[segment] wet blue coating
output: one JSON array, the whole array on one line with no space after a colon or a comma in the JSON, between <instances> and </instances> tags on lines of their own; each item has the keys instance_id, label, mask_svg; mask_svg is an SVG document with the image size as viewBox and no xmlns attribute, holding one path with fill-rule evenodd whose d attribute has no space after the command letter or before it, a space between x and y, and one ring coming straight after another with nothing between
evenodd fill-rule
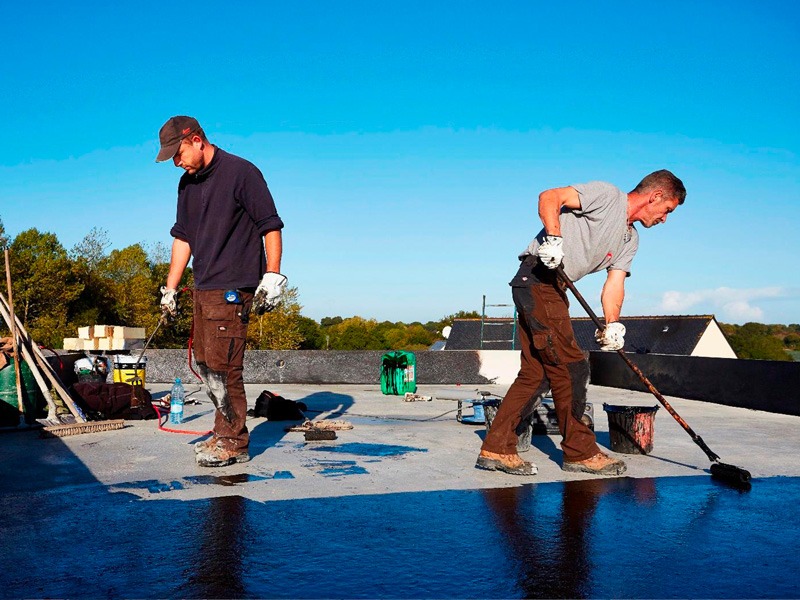
<instances>
[{"instance_id":1,"label":"wet blue coating","mask_svg":"<svg viewBox=\"0 0 800 600\"><path fill-rule=\"evenodd\" d=\"M653 479L614 479L525 485L500 489L408 493L299 500L255 502L235 494L241 485L284 485L279 481L245 475L246 481L218 481L211 477L182 482L228 490L233 495L189 501L166 499L142 500L119 485L112 488L92 483L22 495L6 490L0 497L3 520L0 542L3 553L1 597L124 598L128 597L417 598L627 597L632 598L799 598L796 508L800 503L800 478L756 479L749 493L732 489L705 476ZM143 482L156 490L173 482Z\"/></svg>"},{"instance_id":2,"label":"wet blue coating","mask_svg":"<svg viewBox=\"0 0 800 600\"><path fill-rule=\"evenodd\" d=\"M350 443L342 443L335 445L328 445L318 446L308 445L307 450L323 451L327 453L339 453L373 457L384 457L401 456L408 453L417 452L427 452L427 449L408 446L385 444L374 444L366 443L352 442Z\"/></svg>"}]
</instances>

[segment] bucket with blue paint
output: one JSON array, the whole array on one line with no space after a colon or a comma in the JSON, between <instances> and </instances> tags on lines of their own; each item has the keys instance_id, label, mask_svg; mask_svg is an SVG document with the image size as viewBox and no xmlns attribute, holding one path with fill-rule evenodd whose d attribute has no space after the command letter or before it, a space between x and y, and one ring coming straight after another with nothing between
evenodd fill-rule
<instances>
[{"instance_id":1,"label":"bucket with blue paint","mask_svg":"<svg viewBox=\"0 0 800 600\"><path fill-rule=\"evenodd\" d=\"M639 406L611 405L604 403L603 408L608 416L611 451L627 454L648 454L653 450L654 436L654 426L655 414L659 406Z\"/></svg>"}]
</instances>

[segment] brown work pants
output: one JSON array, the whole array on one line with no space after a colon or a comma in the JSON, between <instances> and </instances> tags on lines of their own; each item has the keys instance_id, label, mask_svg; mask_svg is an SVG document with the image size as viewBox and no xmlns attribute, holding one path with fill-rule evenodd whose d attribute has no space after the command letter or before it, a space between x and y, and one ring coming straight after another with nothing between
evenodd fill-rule
<instances>
[{"instance_id":1,"label":"brown work pants","mask_svg":"<svg viewBox=\"0 0 800 600\"><path fill-rule=\"evenodd\" d=\"M521 350L521 367L517 377L502 401L482 446L482 450L502 454L515 454L518 440L517 429L522 419L531 416L541 395L551 389L562 440L563 460L571 462L583 460L599 452L594 433L581 419L584 414L589 373L588 359L575 340L568 310L569 305L565 291L558 281L555 272L535 263L535 259L529 257L512 283L513 296L518 315Z\"/></svg>"},{"instance_id":2,"label":"brown work pants","mask_svg":"<svg viewBox=\"0 0 800 600\"><path fill-rule=\"evenodd\" d=\"M249 311L253 297L252 293L240 292L243 304L226 303L224 290L194 290L194 322L193 353L201 376L206 386L207 393L217 408L215 417L214 434L226 449L234 451L247 450L249 443L249 434L246 424L247 403L243 380L243 364L247 327L241 316Z\"/></svg>"}]
</instances>

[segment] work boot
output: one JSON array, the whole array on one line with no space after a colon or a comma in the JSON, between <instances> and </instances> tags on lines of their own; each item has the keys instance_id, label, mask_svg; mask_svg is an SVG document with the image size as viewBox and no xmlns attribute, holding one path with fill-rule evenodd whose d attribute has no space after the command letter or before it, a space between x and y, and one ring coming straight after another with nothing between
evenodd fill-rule
<instances>
[{"instance_id":1,"label":"work boot","mask_svg":"<svg viewBox=\"0 0 800 600\"><path fill-rule=\"evenodd\" d=\"M572 462L564 461L562 467L562 471L573 472L581 472L602 475L622 475L626 470L626 464L621 460L610 457L602 452L598 453L587 459L580 461Z\"/></svg>"},{"instance_id":2,"label":"work boot","mask_svg":"<svg viewBox=\"0 0 800 600\"><path fill-rule=\"evenodd\" d=\"M194 446L195 453L197 454L204 450L208 449L212 447L217 444L218 438L213 434L211 437L205 440L195 443Z\"/></svg>"},{"instance_id":3,"label":"work boot","mask_svg":"<svg viewBox=\"0 0 800 600\"><path fill-rule=\"evenodd\" d=\"M476 468L494 471L499 470L510 474L519 475L537 475L538 469L535 464L522 460L518 454L498 454L482 450L476 462Z\"/></svg>"},{"instance_id":4,"label":"work boot","mask_svg":"<svg viewBox=\"0 0 800 600\"><path fill-rule=\"evenodd\" d=\"M196 454L196 461L199 466L208 467L224 467L236 463L248 462L250 458L248 450L233 451L225 449L221 444L218 443L201 451Z\"/></svg>"}]
</instances>

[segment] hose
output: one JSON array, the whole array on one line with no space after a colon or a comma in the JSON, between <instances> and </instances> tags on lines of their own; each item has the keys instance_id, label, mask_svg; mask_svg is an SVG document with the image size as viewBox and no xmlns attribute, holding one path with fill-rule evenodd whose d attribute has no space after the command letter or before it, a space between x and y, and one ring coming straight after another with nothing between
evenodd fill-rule
<instances>
[{"instance_id":1,"label":"hose","mask_svg":"<svg viewBox=\"0 0 800 600\"><path fill-rule=\"evenodd\" d=\"M212 430L203 431L185 430L174 429L165 427L162 426L162 413L154 403L153 407L157 414L158 422L158 428L159 430L171 433L188 434L192 435L205 436L213 433ZM169 411L167 411L166 415L169 415Z\"/></svg>"}]
</instances>

